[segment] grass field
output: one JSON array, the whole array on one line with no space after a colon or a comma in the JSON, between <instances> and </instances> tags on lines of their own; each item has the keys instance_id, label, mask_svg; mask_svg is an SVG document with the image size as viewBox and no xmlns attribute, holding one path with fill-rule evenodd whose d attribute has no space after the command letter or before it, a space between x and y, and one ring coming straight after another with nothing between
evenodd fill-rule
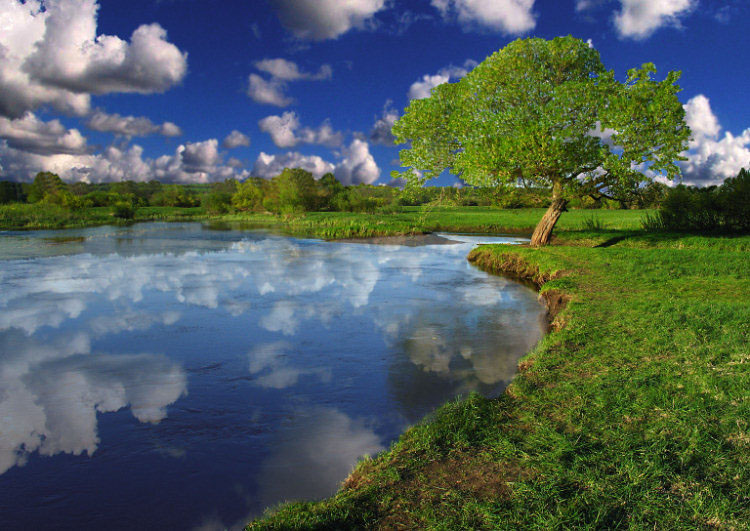
<instances>
[{"instance_id":1,"label":"grass field","mask_svg":"<svg viewBox=\"0 0 750 531\"><path fill-rule=\"evenodd\" d=\"M108 207L96 207L74 210L55 205L27 204L0 205L0 230L26 230L78 228L102 225L123 225L141 221L189 221L206 219L208 217L201 207L188 208L164 207L145 207L136 209L134 219L130 220L117 218L112 213L112 209Z\"/></svg>"},{"instance_id":2,"label":"grass field","mask_svg":"<svg viewBox=\"0 0 750 531\"><path fill-rule=\"evenodd\" d=\"M140 221L197 221L208 220L275 227L297 235L303 235L330 239L420 233L433 231L530 233L543 214L544 209L523 209L505 210L483 207L405 207L396 209L391 213L370 214L341 212L316 212L287 216L239 213L209 216L203 208L143 207L136 209L134 220L125 220L114 217L109 207L88 208L75 211L52 205L38 205L15 204L0 206L0 230L62 229L109 224L118 225ZM634 230L641 228L641 220L651 211L643 210L572 210L561 215L556 231L576 231L584 229Z\"/></svg>"},{"instance_id":3,"label":"grass field","mask_svg":"<svg viewBox=\"0 0 750 531\"><path fill-rule=\"evenodd\" d=\"M370 528L509 529L528 528L747 529L750 521L750 350L748 346L750 327L750 260L750 237L725 238L683 237L626 232L614 237L595 230L575 239L576 246L561 245L540 249L482 245L469 258L489 271L510 273L536 282L550 302L568 302L555 318L555 329L519 364L519 374L502 398L491 400L473 396L447 404L428 419L407 431L386 453L360 463L336 496L321 502L290 504L249 525L250 529Z\"/></svg>"}]
</instances>

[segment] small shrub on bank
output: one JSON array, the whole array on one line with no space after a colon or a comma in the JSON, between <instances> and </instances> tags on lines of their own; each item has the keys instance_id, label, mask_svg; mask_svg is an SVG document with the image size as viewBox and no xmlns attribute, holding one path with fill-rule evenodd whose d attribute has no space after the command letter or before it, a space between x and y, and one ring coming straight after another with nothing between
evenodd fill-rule
<instances>
[{"instance_id":1,"label":"small shrub on bank","mask_svg":"<svg viewBox=\"0 0 750 531\"><path fill-rule=\"evenodd\" d=\"M117 202L113 207L113 214L116 218L130 220L135 217L135 211L134 207L130 204L125 202Z\"/></svg>"},{"instance_id":2,"label":"small shrub on bank","mask_svg":"<svg viewBox=\"0 0 750 531\"><path fill-rule=\"evenodd\" d=\"M201 206L203 206L207 213L214 215L225 214L231 209L232 195L226 192L211 192L211 193L204 195L201 200Z\"/></svg>"}]
</instances>

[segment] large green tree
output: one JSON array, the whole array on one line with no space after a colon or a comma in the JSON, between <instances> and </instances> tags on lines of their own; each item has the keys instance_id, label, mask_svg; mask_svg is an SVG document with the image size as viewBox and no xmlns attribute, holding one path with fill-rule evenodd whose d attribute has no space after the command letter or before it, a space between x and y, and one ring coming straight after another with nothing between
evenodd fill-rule
<instances>
[{"instance_id":1,"label":"large green tree","mask_svg":"<svg viewBox=\"0 0 750 531\"><path fill-rule=\"evenodd\" d=\"M617 199L631 198L656 175L677 179L680 170L676 163L687 146L690 132L684 121L684 110L677 97L679 72L671 72L661 81L653 80L656 68L650 63L629 71L625 82L616 81L614 73L605 69L597 51L585 42L569 36L546 40L534 38L514 41L489 57L457 83L445 83L434 88L430 97L412 101L392 129L397 143L409 143L410 147L400 152L401 165L410 168L403 176L415 182L436 177L446 169L473 186L505 188L527 184L548 187L552 193L552 203L532 235L532 246L548 244L555 224L571 198L586 196Z\"/></svg>"}]
</instances>

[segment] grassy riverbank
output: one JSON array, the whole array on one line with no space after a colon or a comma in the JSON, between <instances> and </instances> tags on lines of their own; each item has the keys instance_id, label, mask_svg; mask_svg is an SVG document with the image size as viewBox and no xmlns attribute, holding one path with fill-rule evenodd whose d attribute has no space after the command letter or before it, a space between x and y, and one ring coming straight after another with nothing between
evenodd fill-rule
<instances>
[{"instance_id":1,"label":"grassy riverbank","mask_svg":"<svg viewBox=\"0 0 750 531\"><path fill-rule=\"evenodd\" d=\"M332 528L483 528L492 529L588 527L595 528L691 528L746 529L750 516L750 358L747 351L750 328L750 267L747 260L750 237L724 238L654 235L633 231L609 232L561 233L571 244L540 249L480 246L469 259L488 271L512 274L535 281L556 310L555 331L519 363L520 372L504 396L493 401L476 396L447 404L427 420L407 431L388 451L359 465L335 497L316 503L292 503L249 525L249 529Z\"/></svg>"},{"instance_id":2,"label":"grassy riverbank","mask_svg":"<svg viewBox=\"0 0 750 531\"><path fill-rule=\"evenodd\" d=\"M331 239L424 233L434 231L530 233L543 214L545 209L501 209L485 207L395 207L387 213L314 212L287 216L241 213L210 215L201 207L187 208L165 207L142 207L134 210L134 218L130 220L115 217L109 207L87 208L73 210L54 205L25 204L0 205L0 230L64 229L111 224L119 225L142 221L205 221L246 224L250 226L274 227L293 234ZM563 214L556 230L562 232L589 229L620 230L635 230L640 228L642 219L651 211L643 210L572 210Z\"/></svg>"},{"instance_id":3,"label":"grassy riverbank","mask_svg":"<svg viewBox=\"0 0 750 531\"><path fill-rule=\"evenodd\" d=\"M113 215L112 207L89 207L75 210L56 205L30 204L20 204L0 205L0 230L31 230L81 228L104 225L126 225L134 222L151 221L192 221L203 220L209 217L201 207L186 208L168 207L143 207L134 210L134 217L130 219L119 218Z\"/></svg>"}]
</instances>

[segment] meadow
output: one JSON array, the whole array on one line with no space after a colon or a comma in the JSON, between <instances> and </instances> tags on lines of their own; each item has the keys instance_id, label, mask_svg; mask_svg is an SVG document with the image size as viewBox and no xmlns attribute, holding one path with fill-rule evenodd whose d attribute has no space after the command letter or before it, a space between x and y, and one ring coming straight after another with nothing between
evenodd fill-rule
<instances>
[{"instance_id":1,"label":"meadow","mask_svg":"<svg viewBox=\"0 0 750 531\"><path fill-rule=\"evenodd\" d=\"M210 215L203 207L169 207L151 206L134 208L132 218L115 217L110 207L91 207L75 210L55 205L33 204L0 205L0 230L65 229L109 224L120 225L143 221L203 221L239 223L254 226L274 227L296 235L330 239L426 233L436 231L485 233L530 233L544 213L544 208L503 209L491 207L441 207L428 205L413 207L391 207L385 212L367 213L345 212L314 212L280 215L240 212ZM653 210L627 210L583 209L569 211L562 215L556 228L558 232L592 230L639 230L643 221Z\"/></svg>"}]
</instances>

